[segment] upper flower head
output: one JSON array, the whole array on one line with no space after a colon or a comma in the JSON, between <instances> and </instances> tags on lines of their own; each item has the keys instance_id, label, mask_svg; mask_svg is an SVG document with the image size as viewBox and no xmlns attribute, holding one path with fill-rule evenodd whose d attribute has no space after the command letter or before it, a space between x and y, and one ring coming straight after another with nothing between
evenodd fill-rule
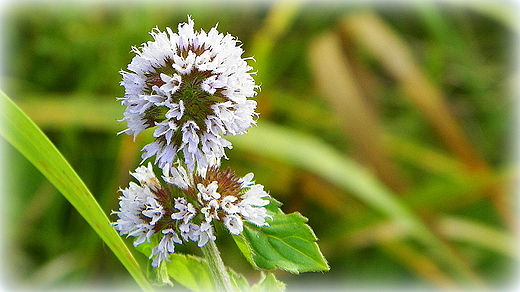
<instances>
[{"instance_id":1,"label":"upper flower head","mask_svg":"<svg viewBox=\"0 0 520 292\"><path fill-rule=\"evenodd\" d=\"M168 27L164 33L155 28L151 33L154 40L143 44L140 49L135 48L131 49L136 54L127 68L129 72L121 71L123 78L121 85L125 87L125 97L120 99L126 107L123 120L127 122L127 129L121 132L135 136L147 128L156 127L153 136L157 139L143 148L143 160L156 155L156 162L162 169L167 163L171 163L180 152L191 173L197 168L206 168L225 156L224 147L231 148L231 144L221 136L241 134L255 123L256 102L247 98L255 97L257 85L252 77L252 68L242 56L244 50L238 45L239 41L229 34L223 35L214 27L207 33L203 30L194 32L194 21L188 16L188 22L179 24L177 34Z\"/></svg>"}]
</instances>

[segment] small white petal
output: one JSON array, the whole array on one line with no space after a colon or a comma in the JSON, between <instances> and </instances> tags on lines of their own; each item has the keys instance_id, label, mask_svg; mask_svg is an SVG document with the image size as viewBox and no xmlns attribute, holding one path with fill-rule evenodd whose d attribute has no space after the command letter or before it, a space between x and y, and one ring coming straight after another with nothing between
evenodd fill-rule
<instances>
[{"instance_id":1,"label":"small white petal","mask_svg":"<svg viewBox=\"0 0 520 292\"><path fill-rule=\"evenodd\" d=\"M242 220L239 216L233 215L227 215L224 219L224 223L225 225L232 234L236 235L240 234L243 230L243 224Z\"/></svg>"}]
</instances>

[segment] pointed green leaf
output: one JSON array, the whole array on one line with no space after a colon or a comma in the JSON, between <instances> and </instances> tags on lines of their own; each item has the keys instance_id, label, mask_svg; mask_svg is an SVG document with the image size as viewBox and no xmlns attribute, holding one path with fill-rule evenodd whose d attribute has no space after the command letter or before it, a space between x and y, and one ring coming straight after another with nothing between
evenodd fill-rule
<instances>
[{"instance_id":1,"label":"pointed green leaf","mask_svg":"<svg viewBox=\"0 0 520 292\"><path fill-rule=\"evenodd\" d=\"M228 273L229 273L232 284L236 291L239 292L237 291L249 292L251 289L247 280L243 275L237 273L233 270L229 268L228 269Z\"/></svg>"},{"instance_id":2,"label":"pointed green leaf","mask_svg":"<svg viewBox=\"0 0 520 292\"><path fill-rule=\"evenodd\" d=\"M216 290L213 283L210 269L208 263L205 259L190 255L180 254L170 254L170 263L166 263L168 274L177 282L190 290L203 292ZM243 276L228 268L228 271L234 291L249 291L250 289L248 282Z\"/></svg>"},{"instance_id":3,"label":"pointed green leaf","mask_svg":"<svg viewBox=\"0 0 520 292\"><path fill-rule=\"evenodd\" d=\"M251 287L251 292L280 292L285 291L285 287L286 288L284 283L277 280L274 275L270 273L262 278L258 283Z\"/></svg>"},{"instance_id":4,"label":"pointed green leaf","mask_svg":"<svg viewBox=\"0 0 520 292\"><path fill-rule=\"evenodd\" d=\"M271 202L266 208L272 219L268 219L269 226L258 227L248 223L244 224L244 230L240 236L233 236L239 248L254 267L267 270L280 269L284 270L297 274L301 272L318 271L324 271L329 270L329 266L321 253L317 244L317 239L312 229L305 223L309 220L297 212L289 214L285 214L280 210L278 202L271 200Z\"/></svg>"},{"instance_id":5,"label":"pointed green leaf","mask_svg":"<svg viewBox=\"0 0 520 292\"><path fill-rule=\"evenodd\" d=\"M177 282L190 290L203 292L216 290L213 283L210 269L208 263L205 259L190 255L178 254L170 254L170 262L166 264L168 270L168 274ZM234 291L249 291L250 289L248 282L243 276L228 268L228 271Z\"/></svg>"},{"instance_id":6,"label":"pointed green leaf","mask_svg":"<svg viewBox=\"0 0 520 292\"><path fill-rule=\"evenodd\" d=\"M173 254L169 256L171 263L167 263L168 274L177 282L183 286L193 291L198 291L202 292L207 291L214 291L214 289L210 270L207 264L203 259L192 256L180 254Z\"/></svg>"},{"instance_id":7,"label":"pointed green leaf","mask_svg":"<svg viewBox=\"0 0 520 292\"><path fill-rule=\"evenodd\" d=\"M201 292L212 291L216 291L213 282L210 269L207 261L203 258L184 254L174 253L169 255L170 262L165 262L166 268L169 276L181 285L192 291ZM235 291L251 291L247 281L243 276L228 268L227 270L233 287ZM159 241L157 234L150 237L150 242L145 242L137 246L136 249L147 257L151 255L153 247L157 245ZM159 268L153 269L158 272Z\"/></svg>"}]
</instances>

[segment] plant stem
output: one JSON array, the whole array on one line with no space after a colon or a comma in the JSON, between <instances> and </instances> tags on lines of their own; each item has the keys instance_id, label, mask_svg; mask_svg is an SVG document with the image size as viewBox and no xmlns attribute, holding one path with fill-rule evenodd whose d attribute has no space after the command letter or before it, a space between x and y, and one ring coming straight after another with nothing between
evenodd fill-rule
<instances>
[{"instance_id":1,"label":"plant stem","mask_svg":"<svg viewBox=\"0 0 520 292\"><path fill-rule=\"evenodd\" d=\"M204 255L208 262L216 289L216 291L223 292L231 292L235 290L232 287L230 279L225 266L220 255L220 253L214 241L210 241L205 244L202 248Z\"/></svg>"}]
</instances>

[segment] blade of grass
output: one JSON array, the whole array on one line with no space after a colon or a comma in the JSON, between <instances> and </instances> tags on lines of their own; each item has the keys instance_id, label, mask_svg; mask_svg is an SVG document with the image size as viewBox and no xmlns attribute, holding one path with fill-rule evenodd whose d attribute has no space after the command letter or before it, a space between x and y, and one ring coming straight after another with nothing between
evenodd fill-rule
<instances>
[{"instance_id":1,"label":"blade of grass","mask_svg":"<svg viewBox=\"0 0 520 292\"><path fill-rule=\"evenodd\" d=\"M406 241L406 231L398 224L394 221L388 221L385 219L362 228L358 230L355 230L328 242L328 246L336 250L359 249L368 246L377 245L401 263L411 271L440 289L447 290L461 290L462 287L446 274L434 260L426 254L417 250L413 243Z\"/></svg>"},{"instance_id":2,"label":"blade of grass","mask_svg":"<svg viewBox=\"0 0 520 292\"><path fill-rule=\"evenodd\" d=\"M412 246L401 241L385 241L381 243L382 248L389 251L389 253L408 266L410 270L445 291L458 291L462 288L440 269L435 262L421 252L416 250Z\"/></svg>"},{"instance_id":3,"label":"blade of grass","mask_svg":"<svg viewBox=\"0 0 520 292\"><path fill-rule=\"evenodd\" d=\"M47 137L4 93L0 91L0 101L2 112L0 116L0 134L32 163L62 194L76 209L110 248L142 289L146 291L154 291L141 271L139 266L132 254L110 223L109 219L85 185L70 165Z\"/></svg>"},{"instance_id":4,"label":"blade of grass","mask_svg":"<svg viewBox=\"0 0 520 292\"><path fill-rule=\"evenodd\" d=\"M273 48L277 42L290 27L303 3L301 0L295 1L279 1L273 2L272 6L269 11L261 28L255 35L250 52L252 52L256 61L255 68L258 74L255 78L258 83L265 84L270 82L266 65L269 64L268 60Z\"/></svg>"},{"instance_id":5,"label":"blade of grass","mask_svg":"<svg viewBox=\"0 0 520 292\"><path fill-rule=\"evenodd\" d=\"M466 177L468 173L464 168L461 162L457 158L442 152L440 150L429 147L415 143L411 140L388 133L385 134L385 142L391 150L392 154L400 159L412 164L417 167L425 170L433 174L452 179L460 180L461 178Z\"/></svg>"},{"instance_id":6,"label":"blade of grass","mask_svg":"<svg viewBox=\"0 0 520 292\"><path fill-rule=\"evenodd\" d=\"M382 19L375 14L367 11L349 16L342 21L342 28L346 35L351 37L364 46L386 69L394 78L407 97L421 112L427 119L436 133L470 171L488 174L493 172L488 164L472 144L448 106L442 93L428 78L426 74L414 59L412 53L407 45ZM517 230L517 218L511 206L514 205L502 185L494 185L487 191L496 209L511 230Z\"/></svg>"},{"instance_id":7,"label":"blade of grass","mask_svg":"<svg viewBox=\"0 0 520 292\"><path fill-rule=\"evenodd\" d=\"M444 272L439 269L435 262L422 254L417 252L411 245L405 243L406 231L399 224L394 221L381 221L350 233L338 239L331 243L335 249L347 248L347 249L378 245L387 250L394 256L411 268L411 270L429 281L433 284L446 289L451 289L458 286ZM464 218L446 215L441 217L436 221L435 229L439 231L442 236L454 241L467 243L517 260L520 256L516 249L517 241L515 237L505 231L500 230L495 227Z\"/></svg>"},{"instance_id":8,"label":"blade of grass","mask_svg":"<svg viewBox=\"0 0 520 292\"><path fill-rule=\"evenodd\" d=\"M86 95L67 96L51 95L32 95L17 103L17 104L28 116L42 128L49 129L63 129L64 126L69 126L86 127L91 130L97 131L118 132L124 129L124 123L117 123L117 118L122 117L122 107L118 104L113 97L99 98L93 103L94 97Z\"/></svg>"},{"instance_id":9,"label":"blade of grass","mask_svg":"<svg viewBox=\"0 0 520 292\"><path fill-rule=\"evenodd\" d=\"M520 256L516 249L517 243L516 238L512 235L503 230L499 230L498 228L469 219L458 216L446 215L441 215L437 221L435 227L440 233L444 237L448 238L453 241L464 242L517 260ZM406 235L406 231L394 221L381 221L355 231L339 239L335 242L336 248L342 242L347 247L365 247L384 242L396 242L404 239Z\"/></svg>"},{"instance_id":10,"label":"blade of grass","mask_svg":"<svg viewBox=\"0 0 520 292\"><path fill-rule=\"evenodd\" d=\"M476 169L482 169L484 162L465 135L444 101L444 97L438 88L434 86L414 60L408 47L379 17L372 13L367 12L349 16L343 20L342 29L370 51L391 74L396 80L407 96L428 119L433 127L448 146L455 153L470 167Z\"/></svg>"},{"instance_id":11,"label":"blade of grass","mask_svg":"<svg viewBox=\"0 0 520 292\"><path fill-rule=\"evenodd\" d=\"M328 32L315 40L309 50L311 63L314 75L323 95L330 103L344 126L344 130L356 145L357 149L374 169L383 182L395 192L401 194L407 190L409 184L397 166L390 157L389 152L383 140L383 131L380 120L375 111L370 105L360 89L350 65L347 56L343 53L341 39L334 33Z\"/></svg>"},{"instance_id":12,"label":"blade of grass","mask_svg":"<svg viewBox=\"0 0 520 292\"><path fill-rule=\"evenodd\" d=\"M482 63L482 57L477 54L473 47L473 42L463 39L457 28L444 17L443 13L438 7L432 3L416 3L416 11L420 14L420 18L434 41L442 48L444 52L449 52L455 56L460 63L469 68L465 74L471 86L469 86L472 95L485 93L485 82L482 82L479 70L475 70L477 64Z\"/></svg>"},{"instance_id":13,"label":"blade of grass","mask_svg":"<svg viewBox=\"0 0 520 292\"><path fill-rule=\"evenodd\" d=\"M493 1L495 2L487 1L468 1L466 2L460 2L465 8L469 8L476 12L493 19L501 23L505 26L514 31L518 32L520 28L518 24L516 10L517 8L516 3L512 2L502 1L504 2ZM413 3L418 5L419 3ZM420 3L423 4L426 2Z\"/></svg>"},{"instance_id":14,"label":"blade of grass","mask_svg":"<svg viewBox=\"0 0 520 292\"><path fill-rule=\"evenodd\" d=\"M449 269L451 273L462 281L464 285L471 285L479 287L485 286L481 279L441 240L400 200L367 170L326 144L311 136L274 125L264 121L259 123L257 127L249 130L248 134L238 137L228 137L235 148L240 148L259 155L265 156L285 162L317 174L329 181L343 188L372 208L388 216L403 227L410 236L422 243L435 258Z\"/></svg>"},{"instance_id":15,"label":"blade of grass","mask_svg":"<svg viewBox=\"0 0 520 292\"><path fill-rule=\"evenodd\" d=\"M444 235L457 241L468 242L472 244L498 253L516 259L520 258L517 248L518 242L514 236L490 226L468 219L451 216L443 216L439 222L439 229Z\"/></svg>"},{"instance_id":16,"label":"blade of grass","mask_svg":"<svg viewBox=\"0 0 520 292\"><path fill-rule=\"evenodd\" d=\"M407 203L415 209L427 208L443 212L461 210L468 206L486 198L486 191L497 185L506 187L513 185L514 177L514 171L508 167L502 169L498 169L493 172L477 173L469 171L457 158L449 153L411 141L410 139L401 137L387 133L385 139L394 155L402 161L428 173L430 177L437 177L441 180L433 180L427 184L423 184L421 188L412 190L406 199Z\"/></svg>"}]
</instances>

